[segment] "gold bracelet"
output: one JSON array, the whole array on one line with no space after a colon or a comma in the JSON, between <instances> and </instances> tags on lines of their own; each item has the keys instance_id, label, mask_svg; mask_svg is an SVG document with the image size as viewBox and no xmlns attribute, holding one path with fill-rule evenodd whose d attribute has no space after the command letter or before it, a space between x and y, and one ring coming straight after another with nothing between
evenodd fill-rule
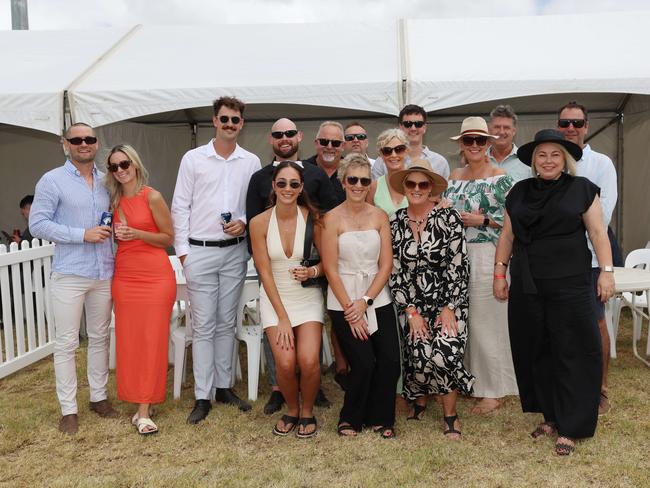
<instances>
[{"instance_id":1,"label":"gold bracelet","mask_svg":"<svg viewBox=\"0 0 650 488\"><path fill-rule=\"evenodd\" d=\"M319 274L319 272L317 266L312 266L313 271L314 269L314 274L313 278L317 278Z\"/></svg>"}]
</instances>

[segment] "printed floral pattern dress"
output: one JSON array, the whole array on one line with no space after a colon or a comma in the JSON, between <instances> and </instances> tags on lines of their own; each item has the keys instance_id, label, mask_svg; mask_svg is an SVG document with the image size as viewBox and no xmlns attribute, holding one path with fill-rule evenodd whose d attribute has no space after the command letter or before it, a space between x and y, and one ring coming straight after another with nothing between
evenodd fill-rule
<instances>
[{"instance_id":1,"label":"printed floral pattern dress","mask_svg":"<svg viewBox=\"0 0 650 488\"><path fill-rule=\"evenodd\" d=\"M404 385L403 396L410 401L427 394L444 394L457 390L463 394L471 394L474 378L463 363L467 335L469 262L468 263L464 228L458 212L452 208L431 210L421 232L419 244L415 239L407 215L407 209L399 209L391 219L391 226L393 249L393 271L390 276L389 285L399 313L403 315L407 307L414 306L427 323L431 339L411 341L408 332L408 322L404 320L403 363ZM434 328L434 322L440 311L450 303L454 304L458 330L457 338L443 335L440 328Z\"/></svg>"}]
</instances>

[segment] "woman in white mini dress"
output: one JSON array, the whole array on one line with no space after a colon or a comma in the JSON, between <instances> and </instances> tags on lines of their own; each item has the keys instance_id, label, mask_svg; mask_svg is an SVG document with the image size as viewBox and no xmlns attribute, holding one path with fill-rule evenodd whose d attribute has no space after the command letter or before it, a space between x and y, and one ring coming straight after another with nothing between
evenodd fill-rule
<instances>
[{"instance_id":1,"label":"woman in white mini dress","mask_svg":"<svg viewBox=\"0 0 650 488\"><path fill-rule=\"evenodd\" d=\"M323 319L323 299L320 287L303 287L301 282L322 275L321 265L302 267L306 227L309 220L313 221L313 241L317 248L320 241L320 218L313 209L304 190L303 169L295 162L283 161L274 169L271 198L274 205L250 221L250 233L254 260L262 283L260 291L260 310L262 323L272 349L277 371L278 385L287 404L287 411L273 428L274 435L285 436L297 428L297 436L303 438L315 436L317 426L313 411L313 404L320 385L320 371L319 356ZM300 370L300 378L296 377L297 366Z\"/></svg>"}]
</instances>

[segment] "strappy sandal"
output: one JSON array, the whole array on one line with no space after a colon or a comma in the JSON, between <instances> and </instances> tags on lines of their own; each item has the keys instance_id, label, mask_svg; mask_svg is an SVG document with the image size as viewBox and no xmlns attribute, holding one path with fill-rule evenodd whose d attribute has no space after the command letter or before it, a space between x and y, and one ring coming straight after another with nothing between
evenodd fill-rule
<instances>
[{"instance_id":1,"label":"strappy sandal","mask_svg":"<svg viewBox=\"0 0 650 488\"><path fill-rule=\"evenodd\" d=\"M611 409L612 405L609 399L606 391L601 390L600 395L599 402L598 415L601 416L607 414Z\"/></svg>"},{"instance_id":2,"label":"strappy sandal","mask_svg":"<svg viewBox=\"0 0 650 488\"><path fill-rule=\"evenodd\" d=\"M396 438L396 434L394 429L393 427L383 426L372 427L373 432L378 434L384 439L392 439Z\"/></svg>"},{"instance_id":3,"label":"strappy sandal","mask_svg":"<svg viewBox=\"0 0 650 488\"><path fill-rule=\"evenodd\" d=\"M298 417L290 416L285 414L280 418L284 425L285 431L280 429L277 424L274 426L272 431L274 435L279 436L286 436L290 433L297 427L299 419ZM287 425L291 426L287 428Z\"/></svg>"},{"instance_id":4,"label":"strappy sandal","mask_svg":"<svg viewBox=\"0 0 650 488\"><path fill-rule=\"evenodd\" d=\"M316 429L317 425L316 417L309 417L307 418L300 418L297 424L298 426L307 427L311 425L315 427L313 431L307 433L303 432L301 433L298 429L296 432L296 437L303 439L310 438L316 435L317 431Z\"/></svg>"},{"instance_id":5,"label":"strappy sandal","mask_svg":"<svg viewBox=\"0 0 650 488\"><path fill-rule=\"evenodd\" d=\"M445 423L447 427L443 432L443 435L447 436L451 434L457 434L460 436L462 435L461 431L458 430L454 428L454 424L457 419L458 421L458 415L454 415L452 416L444 416L443 418Z\"/></svg>"},{"instance_id":6,"label":"strappy sandal","mask_svg":"<svg viewBox=\"0 0 650 488\"><path fill-rule=\"evenodd\" d=\"M543 436L550 436L554 435L557 431L554 422L542 422L537 426L535 430L530 433L530 435L533 439L537 439Z\"/></svg>"},{"instance_id":7,"label":"strappy sandal","mask_svg":"<svg viewBox=\"0 0 650 488\"><path fill-rule=\"evenodd\" d=\"M575 443L571 444L567 442L563 442L559 440L560 439L565 439L571 442L574 442L573 439L566 437L559 437L555 445L555 451L558 456L568 456L572 454L575 450Z\"/></svg>"},{"instance_id":8,"label":"strappy sandal","mask_svg":"<svg viewBox=\"0 0 650 488\"><path fill-rule=\"evenodd\" d=\"M136 425L139 434L144 436L154 434L158 432L158 428L156 424L149 418L138 418Z\"/></svg>"},{"instance_id":9,"label":"strappy sandal","mask_svg":"<svg viewBox=\"0 0 650 488\"><path fill-rule=\"evenodd\" d=\"M351 424L347 423L340 423L337 427L337 434L342 437L355 437L357 436L357 432Z\"/></svg>"},{"instance_id":10,"label":"strappy sandal","mask_svg":"<svg viewBox=\"0 0 650 488\"><path fill-rule=\"evenodd\" d=\"M421 420L422 415L426 410L426 405L420 405L414 402L413 407L413 414L408 416L406 420L417 420L417 421Z\"/></svg>"}]
</instances>

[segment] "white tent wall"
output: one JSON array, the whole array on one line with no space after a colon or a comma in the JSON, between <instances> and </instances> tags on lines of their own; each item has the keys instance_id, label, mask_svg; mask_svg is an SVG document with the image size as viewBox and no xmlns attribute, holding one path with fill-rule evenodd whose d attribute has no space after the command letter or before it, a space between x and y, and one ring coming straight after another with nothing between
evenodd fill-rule
<instances>
[{"instance_id":1,"label":"white tent wall","mask_svg":"<svg viewBox=\"0 0 650 488\"><path fill-rule=\"evenodd\" d=\"M25 195L33 194L36 183L45 172L63 163L65 159L59 137L45 132L25 128L6 125L0 125L0 148L1 182L0 201L0 229L10 233L14 228L18 228L22 231L27 227L19 211L19 202Z\"/></svg>"}]
</instances>

